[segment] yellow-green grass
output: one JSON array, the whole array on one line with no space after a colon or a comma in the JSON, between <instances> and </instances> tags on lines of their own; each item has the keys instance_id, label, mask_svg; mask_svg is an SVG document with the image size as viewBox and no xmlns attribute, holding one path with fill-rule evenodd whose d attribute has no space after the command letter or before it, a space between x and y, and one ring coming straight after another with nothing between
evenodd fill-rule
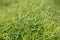
<instances>
[{"instance_id":1,"label":"yellow-green grass","mask_svg":"<svg viewBox=\"0 0 60 40\"><path fill-rule=\"evenodd\" d=\"M59 0L9 0L3 1L5 0L0 0L0 40L60 40L60 7L59 4L60 6L59 2L60 2Z\"/></svg>"}]
</instances>

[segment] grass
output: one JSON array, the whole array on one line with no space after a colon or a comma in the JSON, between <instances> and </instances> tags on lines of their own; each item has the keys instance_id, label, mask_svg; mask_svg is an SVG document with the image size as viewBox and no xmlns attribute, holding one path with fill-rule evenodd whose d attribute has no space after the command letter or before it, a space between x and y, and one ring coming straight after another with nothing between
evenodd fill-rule
<instances>
[{"instance_id":1,"label":"grass","mask_svg":"<svg viewBox=\"0 0 60 40\"><path fill-rule=\"evenodd\" d=\"M3 1L5 0L0 0L0 40L60 40L60 2L59 4L60 1L58 0L7 0Z\"/></svg>"}]
</instances>

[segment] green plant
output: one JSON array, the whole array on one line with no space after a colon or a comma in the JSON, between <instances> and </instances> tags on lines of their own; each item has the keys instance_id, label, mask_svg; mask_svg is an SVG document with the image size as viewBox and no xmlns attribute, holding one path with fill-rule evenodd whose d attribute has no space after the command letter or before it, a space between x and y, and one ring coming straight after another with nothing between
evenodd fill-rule
<instances>
[{"instance_id":1,"label":"green plant","mask_svg":"<svg viewBox=\"0 0 60 40\"><path fill-rule=\"evenodd\" d=\"M58 7L56 3L58 2L54 0L9 0L9 2L6 1L5 3L5 0L1 0L0 3L1 1L0 7L1 5L0 10L0 40L60 40L60 31L59 33L60 29L60 8L59 5ZM3 2L3 6L2 4Z\"/></svg>"}]
</instances>

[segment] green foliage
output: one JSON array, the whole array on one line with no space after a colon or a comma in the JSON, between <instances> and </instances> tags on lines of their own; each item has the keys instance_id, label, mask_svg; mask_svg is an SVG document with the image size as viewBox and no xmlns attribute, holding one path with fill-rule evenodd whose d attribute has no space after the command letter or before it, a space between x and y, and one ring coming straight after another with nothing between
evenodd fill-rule
<instances>
[{"instance_id":1,"label":"green foliage","mask_svg":"<svg viewBox=\"0 0 60 40\"><path fill-rule=\"evenodd\" d=\"M53 0L0 0L0 40L60 40L60 7L58 6L57 5L57 1Z\"/></svg>"}]
</instances>

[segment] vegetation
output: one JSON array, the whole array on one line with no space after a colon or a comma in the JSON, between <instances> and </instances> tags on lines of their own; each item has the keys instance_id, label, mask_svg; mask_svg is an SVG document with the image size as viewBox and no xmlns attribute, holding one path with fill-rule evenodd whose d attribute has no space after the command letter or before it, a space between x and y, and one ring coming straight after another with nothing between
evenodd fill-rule
<instances>
[{"instance_id":1,"label":"vegetation","mask_svg":"<svg viewBox=\"0 0 60 40\"><path fill-rule=\"evenodd\" d=\"M60 0L0 0L0 40L60 40L60 6L59 3L60 5Z\"/></svg>"}]
</instances>

